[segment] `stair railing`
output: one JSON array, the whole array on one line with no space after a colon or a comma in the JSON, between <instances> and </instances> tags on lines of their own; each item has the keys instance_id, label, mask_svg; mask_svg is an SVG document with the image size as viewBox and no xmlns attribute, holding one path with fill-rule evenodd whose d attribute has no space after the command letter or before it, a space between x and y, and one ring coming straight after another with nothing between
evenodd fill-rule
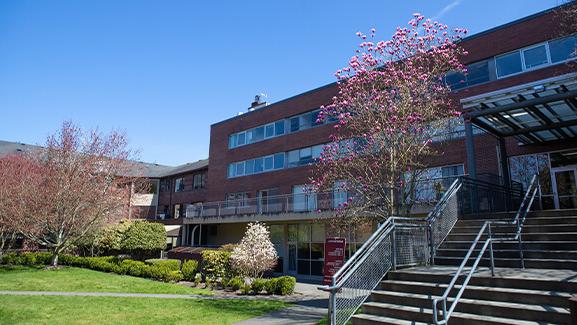
<instances>
[{"instance_id":1,"label":"stair railing","mask_svg":"<svg viewBox=\"0 0 577 325\"><path fill-rule=\"evenodd\" d=\"M495 242L517 241L519 250L521 266L523 268L525 268L523 248L522 236L522 232L524 225L525 220L528 213L530 209L539 190L539 186L537 178L537 175L534 175L531 181L527 191L513 220L509 222L508 221L500 222L499 221L493 222L494 224L507 225L515 225L516 229L513 237L503 238L495 238Z\"/></svg>"},{"instance_id":2,"label":"stair railing","mask_svg":"<svg viewBox=\"0 0 577 325\"><path fill-rule=\"evenodd\" d=\"M460 188L461 181L460 178L453 182L430 214L425 218L391 217L382 224L361 247L332 277L330 286L321 287L322 290L329 291L329 323L335 325L345 324L365 301L389 271L401 266L421 264L427 264L432 260L431 255L448 234L456 222L458 215L458 203L457 194Z\"/></svg>"},{"instance_id":3,"label":"stair railing","mask_svg":"<svg viewBox=\"0 0 577 325\"><path fill-rule=\"evenodd\" d=\"M493 240L491 230L491 221L486 221L481 228L462 262L445 291L442 297L433 299L433 318L434 324L446 324L458 303L466 287L477 268L485 252L488 247L490 254L490 267L492 276L494 276L494 266L493 249L492 244ZM447 309L449 295L456 285L459 278L464 274L466 265L467 265L472 254L480 242L482 237L487 231L487 236L483 243L483 245L468 274L461 286L449 308ZM441 303L441 319L439 319L439 303Z\"/></svg>"},{"instance_id":4,"label":"stair railing","mask_svg":"<svg viewBox=\"0 0 577 325\"><path fill-rule=\"evenodd\" d=\"M515 240L519 241L520 254L522 266L524 267L521 235L524 222L538 189L537 175L534 175L522 202L513 220L509 222L491 221L485 221L458 269L441 297L433 299L432 306L434 324L446 324L454 311L471 278L476 271L481 260L488 248L490 256L490 265L491 275L495 276L494 268L493 242L499 242ZM468 270L468 274L453 300L449 308L447 308L449 295L454 289L458 280L464 273L471 256L481 241L486 232L486 238L482 241L483 245L473 263L472 267ZM494 238L491 229L492 224L518 225L513 238ZM441 304L440 313L439 312L439 304Z\"/></svg>"}]
</instances>

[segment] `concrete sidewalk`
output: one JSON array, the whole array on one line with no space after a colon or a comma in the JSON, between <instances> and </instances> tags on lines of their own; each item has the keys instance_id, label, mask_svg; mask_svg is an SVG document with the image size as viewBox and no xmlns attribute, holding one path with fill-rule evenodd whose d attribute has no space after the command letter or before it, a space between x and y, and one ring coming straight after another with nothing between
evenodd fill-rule
<instances>
[{"instance_id":1,"label":"concrete sidewalk","mask_svg":"<svg viewBox=\"0 0 577 325\"><path fill-rule=\"evenodd\" d=\"M295 295L292 296L295 305L261 316L236 323L235 325L295 325L299 324L308 325L314 325L327 315L328 297L328 293L317 289L319 285L303 283L297 283L295 287Z\"/></svg>"}]
</instances>

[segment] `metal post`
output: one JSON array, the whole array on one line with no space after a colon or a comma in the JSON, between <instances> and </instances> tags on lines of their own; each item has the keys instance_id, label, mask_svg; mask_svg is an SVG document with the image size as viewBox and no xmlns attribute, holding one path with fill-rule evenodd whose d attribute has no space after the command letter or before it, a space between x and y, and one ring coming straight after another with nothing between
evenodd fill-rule
<instances>
[{"instance_id":1,"label":"metal post","mask_svg":"<svg viewBox=\"0 0 577 325\"><path fill-rule=\"evenodd\" d=\"M329 301L328 311L329 315L329 324L332 325L336 325L336 301L335 297L337 292L335 288L330 292ZM333 276L332 283L332 287L334 288L336 284L335 282L335 278Z\"/></svg>"},{"instance_id":2,"label":"metal post","mask_svg":"<svg viewBox=\"0 0 577 325\"><path fill-rule=\"evenodd\" d=\"M432 224L429 220L428 222L427 229L429 238L429 242L430 258L430 265L434 265L435 250L434 243L432 227Z\"/></svg>"},{"instance_id":3,"label":"metal post","mask_svg":"<svg viewBox=\"0 0 577 325\"><path fill-rule=\"evenodd\" d=\"M391 242L392 252L392 269L396 271L397 261L396 236L396 227L393 223L393 230L391 236L392 244Z\"/></svg>"},{"instance_id":4,"label":"metal post","mask_svg":"<svg viewBox=\"0 0 577 325\"><path fill-rule=\"evenodd\" d=\"M495 274L494 270L495 266L494 263L493 244L491 226L490 222L488 225L489 238L486 240L489 240L490 261L491 269L491 274L494 278Z\"/></svg>"},{"instance_id":5,"label":"metal post","mask_svg":"<svg viewBox=\"0 0 577 325\"><path fill-rule=\"evenodd\" d=\"M521 268L524 269L525 269L524 259L523 248L522 239L522 235L519 231L518 236L519 236L518 241L519 250L520 256Z\"/></svg>"}]
</instances>

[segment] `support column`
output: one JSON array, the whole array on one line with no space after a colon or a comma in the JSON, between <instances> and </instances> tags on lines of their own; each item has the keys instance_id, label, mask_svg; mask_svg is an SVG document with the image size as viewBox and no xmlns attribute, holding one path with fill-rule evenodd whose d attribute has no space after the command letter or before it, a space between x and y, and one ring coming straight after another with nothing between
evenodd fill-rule
<instances>
[{"instance_id":1,"label":"support column","mask_svg":"<svg viewBox=\"0 0 577 325\"><path fill-rule=\"evenodd\" d=\"M477 173L475 157L474 139L473 132L473 128L472 124L470 120L465 120L465 130L466 142L467 164L467 171L470 178L475 179L477 178Z\"/></svg>"},{"instance_id":2,"label":"support column","mask_svg":"<svg viewBox=\"0 0 577 325\"><path fill-rule=\"evenodd\" d=\"M511 187L509 168L507 156L506 146L505 139L501 137L498 138L499 156L500 161L499 164L501 167L501 175L503 178L503 185L507 188L506 197L506 207L509 212L515 210L514 201L512 196Z\"/></svg>"}]
</instances>

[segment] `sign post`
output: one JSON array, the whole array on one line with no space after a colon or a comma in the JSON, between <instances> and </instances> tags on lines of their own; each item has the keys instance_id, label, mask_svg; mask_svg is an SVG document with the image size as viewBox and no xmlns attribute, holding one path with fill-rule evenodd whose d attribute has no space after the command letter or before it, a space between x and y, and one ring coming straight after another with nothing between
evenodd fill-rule
<instances>
[{"instance_id":1,"label":"sign post","mask_svg":"<svg viewBox=\"0 0 577 325\"><path fill-rule=\"evenodd\" d=\"M324 260L324 264L323 275L324 275L323 284L328 285L332 285L332 276L342 267L344 263L346 244L345 238L337 237L325 238Z\"/></svg>"}]
</instances>

